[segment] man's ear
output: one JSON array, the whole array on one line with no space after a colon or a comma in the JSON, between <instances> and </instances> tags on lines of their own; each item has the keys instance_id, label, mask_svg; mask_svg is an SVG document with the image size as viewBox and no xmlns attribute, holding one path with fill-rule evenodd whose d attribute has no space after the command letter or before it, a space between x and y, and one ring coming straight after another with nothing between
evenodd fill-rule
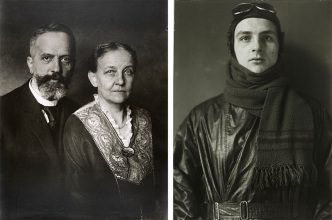
<instances>
[{"instance_id":1,"label":"man's ear","mask_svg":"<svg viewBox=\"0 0 332 220\"><path fill-rule=\"evenodd\" d=\"M33 74L33 60L31 56L28 56L27 59L27 63L30 73Z\"/></svg>"},{"instance_id":2,"label":"man's ear","mask_svg":"<svg viewBox=\"0 0 332 220\"><path fill-rule=\"evenodd\" d=\"M88 73L88 77L91 84L95 87L97 87L97 84L96 73L94 73L90 71Z\"/></svg>"}]
</instances>

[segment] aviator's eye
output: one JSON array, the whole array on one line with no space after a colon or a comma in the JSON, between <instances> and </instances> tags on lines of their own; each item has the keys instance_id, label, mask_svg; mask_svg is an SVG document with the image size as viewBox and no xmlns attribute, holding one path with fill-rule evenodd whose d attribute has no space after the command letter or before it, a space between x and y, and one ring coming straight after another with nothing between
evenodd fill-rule
<instances>
[{"instance_id":1,"label":"aviator's eye","mask_svg":"<svg viewBox=\"0 0 332 220\"><path fill-rule=\"evenodd\" d=\"M274 41L274 38L271 36L268 35L264 37L266 41L270 42Z\"/></svg>"},{"instance_id":2,"label":"aviator's eye","mask_svg":"<svg viewBox=\"0 0 332 220\"><path fill-rule=\"evenodd\" d=\"M250 40L250 36L246 35L242 36L238 39L241 41L246 42Z\"/></svg>"}]
</instances>

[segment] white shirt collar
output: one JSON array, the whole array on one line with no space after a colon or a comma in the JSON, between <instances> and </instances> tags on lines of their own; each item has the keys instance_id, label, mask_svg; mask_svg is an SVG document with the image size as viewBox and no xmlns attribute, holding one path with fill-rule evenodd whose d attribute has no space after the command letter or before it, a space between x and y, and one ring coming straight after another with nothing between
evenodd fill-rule
<instances>
[{"instance_id":1,"label":"white shirt collar","mask_svg":"<svg viewBox=\"0 0 332 220\"><path fill-rule=\"evenodd\" d=\"M51 106L56 106L58 102L58 100L55 100L51 101L46 99L41 96L39 91L38 90L36 91L32 86L32 77L29 82L29 87L31 92L39 104L40 104L44 106L53 107Z\"/></svg>"}]
</instances>

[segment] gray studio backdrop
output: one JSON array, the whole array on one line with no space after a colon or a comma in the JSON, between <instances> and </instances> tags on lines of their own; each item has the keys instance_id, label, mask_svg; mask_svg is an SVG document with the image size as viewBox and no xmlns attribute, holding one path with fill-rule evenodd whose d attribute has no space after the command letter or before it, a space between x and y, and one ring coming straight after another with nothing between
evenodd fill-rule
<instances>
[{"instance_id":1,"label":"gray studio backdrop","mask_svg":"<svg viewBox=\"0 0 332 220\"><path fill-rule=\"evenodd\" d=\"M226 33L232 18L231 11L234 6L241 2L252 2L248 1L176 0L175 4L174 71L174 135L185 117L194 106L207 99L223 92L226 66L229 58L227 48ZM332 0L301 0L295 1L287 0L270 0L269 2L276 8L285 36L284 63L286 72L296 78L293 83L301 90L319 100L328 109L331 115L332 109L331 101L332 49Z\"/></svg>"},{"instance_id":2,"label":"gray studio backdrop","mask_svg":"<svg viewBox=\"0 0 332 220\"><path fill-rule=\"evenodd\" d=\"M76 66L70 89L69 96L81 105L85 104L93 99L92 95L94 91L87 78L87 71L86 60L95 46L99 43L110 41L119 41L130 45L136 50L138 57L138 70L132 100L136 104L149 110L152 116L155 136L154 142L158 149L156 159L159 183L164 193L164 199L166 199L167 185L167 1L161 0L137 0L133 1L125 0L19 0L0 0L0 96L5 94L24 83L30 76L26 62L30 32L35 28L51 22L63 23L69 26L75 34L77 42L77 49Z\"/></svg>"}]
</instances>

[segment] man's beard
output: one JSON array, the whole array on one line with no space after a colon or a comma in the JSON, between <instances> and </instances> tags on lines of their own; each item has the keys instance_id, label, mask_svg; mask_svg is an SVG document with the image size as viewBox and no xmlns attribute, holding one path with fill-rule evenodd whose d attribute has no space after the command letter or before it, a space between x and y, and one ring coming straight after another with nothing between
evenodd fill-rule
<instances>
[{"instance_id":1,"label":"man's beard","mask_svg":"<svg viewBox=\"0 0 332 220\"><path fill-rule=\"evenodd\" d=\"M46 99L51 101L55 100L59 100L65 96L67 92L70 77L66 78L57 73L56 73L52 75L50 75L40 76L36 74L33 76L35 77L38 88L42 97Z\"/></svg>"}]
</instances>

